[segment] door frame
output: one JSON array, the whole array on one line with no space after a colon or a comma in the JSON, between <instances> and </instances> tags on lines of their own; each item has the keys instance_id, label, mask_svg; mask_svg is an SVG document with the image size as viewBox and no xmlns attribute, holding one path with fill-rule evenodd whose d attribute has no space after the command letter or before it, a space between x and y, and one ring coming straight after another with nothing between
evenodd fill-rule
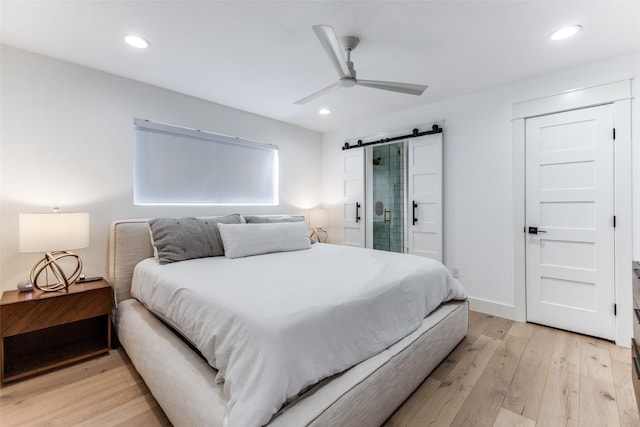
<instances>
[{"instance_id":1,"label":"door frame","mask_svg":"<svg viewBox=\"0 0 640 427\"><path fill-rule=\"evenodd\" d=\"M526 323L526 269L525 248L526 244L525 225L525 119L538 116L606 104L613 104L614 124L616 131L614 146L614 210L616 217L615 239L614 250L615 300L617 311L615 333L617 345L630 347L632 332L632 273L631 268L632 254L632 180L631 119L631 79L592 87L573 90L550 96L512 104L512 144L513 258L514 306L500 306L498 314Z\"/></svg>"}]
</instances>

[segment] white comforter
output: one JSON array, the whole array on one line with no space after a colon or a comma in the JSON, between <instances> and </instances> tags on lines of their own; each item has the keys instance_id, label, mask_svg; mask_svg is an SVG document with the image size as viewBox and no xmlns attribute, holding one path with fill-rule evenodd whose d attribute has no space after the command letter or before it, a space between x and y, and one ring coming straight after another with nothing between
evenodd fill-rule
<instances>
[{"instance_id":1,"label":"white comforter","mask_svg":"<svg viewBox=\"0 0 640 427\"><path fill-rule=\"evenodd\" d=\"M155 259L144 260L137 266L133 277L132 294L153 312L171 324L196 346L212 366L218 369L218 380L223 382L228 401L224 423L228 427L248 427L265 425L285 402L319 380L340 372L378 353L419 327L426 316L445 300L466 298L466 292L441 263L422 257L334 245L317 244L306 250L234 259L221 257L197 259L159 266Z\"/></svg>"}]
</instances>

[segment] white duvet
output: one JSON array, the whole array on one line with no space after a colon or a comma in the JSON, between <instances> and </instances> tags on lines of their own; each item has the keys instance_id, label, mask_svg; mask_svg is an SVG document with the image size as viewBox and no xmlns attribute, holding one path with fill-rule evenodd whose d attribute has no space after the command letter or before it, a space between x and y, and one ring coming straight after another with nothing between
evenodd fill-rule
<instances>
[{"instance_id":1,"label":"white duvet","mask_svg":"<svg viewBox=\"0 0 640 427\"><path fill-rule=\"evenodd\" d=\"M441 263L422 257L335 245L317 244L308 250L268 254L236 259L220 257L198 259L163 265L152 259L143 260L135 269L132 286L132 295L189 339L213 367L218 369L217 381L224 381L224 390L228 400L224 422L226 427L250 427L265 425L288 399L294 398L300 391L324 378L340 372L380 352L419 327L426 316L445 300L466 298L466 292Z\"/></svg>"}]
</instances>

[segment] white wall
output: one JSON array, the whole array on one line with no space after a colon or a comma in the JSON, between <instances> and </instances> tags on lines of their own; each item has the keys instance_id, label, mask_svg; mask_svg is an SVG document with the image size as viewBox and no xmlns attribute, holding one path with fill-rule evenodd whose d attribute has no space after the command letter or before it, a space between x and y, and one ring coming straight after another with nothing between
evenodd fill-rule
<instances>
[{"instance_id":1,"label":"white wall","mask_svg":"<svg viewBox=\"0 0 640 427\"><path fill-rule=\"evenodd\" d=\"M472 297L472 305L503 315L513 311L515 293L513 275L512 141L511 110L513 103L555 94L568 90L602 84L640 76L640 53L553 74L458 98L356 123L347 128L325 133L322 140L322 159L323 205L331 209L330 241L341 242L342 146L346 139L375 135L398 129L406 130L444 120L444 262L451 270L454 266L462 268L461 281ZM634 154L634 194L635 210L634 259L640 259L640 131L633 134ZM634 129L640 129L637 100L633 100ZM638 82L634 80L634 93L638 93Z\"/></svg>"},{"instance_id":2,"label":"white wall","mask_svg":"<svg viewBox=\"0 0 640 427\"><path fill-rule=\"evenodd\" d=\"M0 290L14 289L17 281L27 279L31 267L41 255L18 253L17 227L19 212L46 212L58 205L63 211L89 212L91 216L90 248L75 251L83 257L86 275L106 275L108 232L110 222L115 219L189 215L213 215L233 213L301 213L319 203L321 136L315 132L112 75L2 45L0 55L1 124L0 165ZM133 205L133 117L210 131L278 145L280 161L280 207L158 207Z\"/></svg>"},{"instance_id":3,"label":"white wall","mask_svg":"<svg viewBox=\"0 0 640 427\"><path fill-rule=\"evenodd\" d=\"M320 135L297 127L97 71L8 47L2 46L0 61L0 290L13 289L17 281L25 278L38 255L17 253L17 213L46 211L56 205L67 211L82 211L91 213L91 247L77 251L83 258L87 275L106 275L106 255L109 224L113 219L176 215L212 215L236 212L241 209L230 207L166 207L132 206L132 118L138 117L252 139L279 145L281 170L280 207L241 208L246 213L300 212L321 203L332 210L329 241L340 242L341 228L342 145L347 138L360 137L444 121L445 190L444 207L445 213L444 260L449 267L462 267L462 282L476 300L508 306L514 302L511 166L511 107L513 103L574 89L640 76L640 54L603 62L510 85L353 124L349 127ZM634 155L634 259L640 259L640 131L633 132ZM633 128L640 129L638 102L633 100ZM633 93L639 93L639 81L634 80Z\"/></svg>"}]
</instances>

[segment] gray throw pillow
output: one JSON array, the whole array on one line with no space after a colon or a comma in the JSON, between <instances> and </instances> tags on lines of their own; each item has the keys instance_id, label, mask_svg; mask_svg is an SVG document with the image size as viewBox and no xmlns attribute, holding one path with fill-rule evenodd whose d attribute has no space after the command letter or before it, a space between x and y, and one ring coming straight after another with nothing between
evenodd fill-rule
<instances>
[{"instance_id":1,"label":"gray throw pillow","mask_svg":"<svg viewBox=\"0 0 640 427\"><path fill-rule=\"evenodd\" d=\"M224 256L224 250L217 223L232 224L241 224L240 214L226 216L215 218L195 218L191 217L177 218L160 218L149 220L150 227L154 245L157 249L159 264L165 264L197 258L219 256Z\"/></svg>"}]
</instances>

